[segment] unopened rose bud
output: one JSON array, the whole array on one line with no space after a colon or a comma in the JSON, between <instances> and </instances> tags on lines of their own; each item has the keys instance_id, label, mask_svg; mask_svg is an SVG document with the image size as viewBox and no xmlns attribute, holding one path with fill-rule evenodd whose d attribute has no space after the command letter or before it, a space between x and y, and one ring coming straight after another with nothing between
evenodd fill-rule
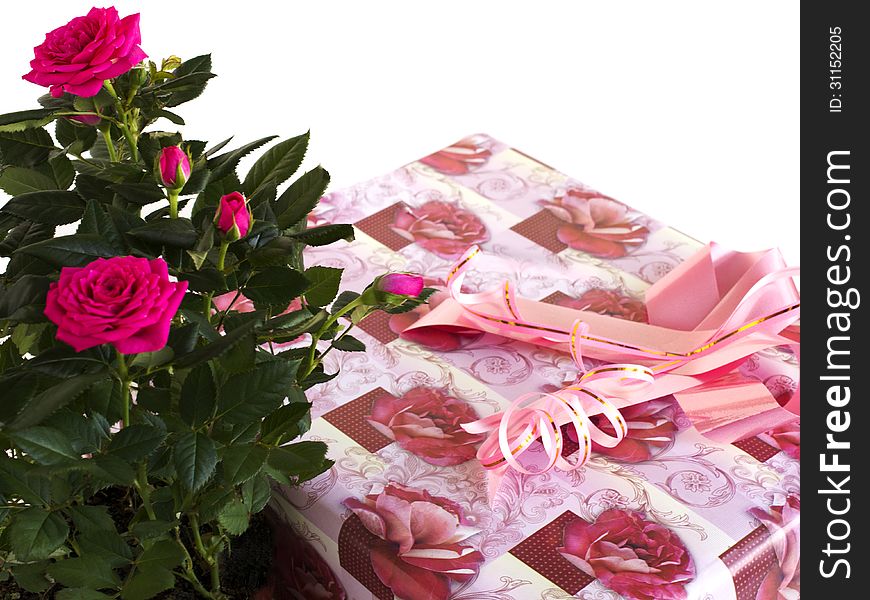
<instances>
[{"instance_id":1,"label":"unopened rose bud","mask_svg":"<svg viewBox=\"0 0 870 600\"><path fill-rule=\"evenodd\" d=\"M169 146L161 149L158 160L159 174L160 181L167 189L180 190L184 185L191 173L191 168L190 161L186 153L178 146Z\"/></svg>"},{"instance_id":2,"label":"unopened rose bud","mask_svg":"<svg viewBox=\"0 0 870 600\"><path fill-rule=\"evenodd\" d=\"M90 126L94 126L98 125L101 121L100 117L96 115L73 115L66 118L69 120L83 125Z\"/></svg>"},{"instance_id":3,"label":"unopened rose bud","mask_svg":"<svg viewBox=\"0 0 870 600\"><path fill-rule=\"evenodd\" d=\"M232 192L221 197L214 219L215 227L230 241L235 241L246 236L253 220L245 198L240 192Z\"/></svg>"},{"instance_id":4,"label":"unopened rose bud","mask_svg":"<svg viewBox=\"0 0 870 600\"><path fill-rule=\"evenodd\" d=\"M423 278L417 275L406 273L389 273L379 278L376 282L376 289L387 293L415 298L420 294L424 286Z\"/></svg>"}]
</instances>

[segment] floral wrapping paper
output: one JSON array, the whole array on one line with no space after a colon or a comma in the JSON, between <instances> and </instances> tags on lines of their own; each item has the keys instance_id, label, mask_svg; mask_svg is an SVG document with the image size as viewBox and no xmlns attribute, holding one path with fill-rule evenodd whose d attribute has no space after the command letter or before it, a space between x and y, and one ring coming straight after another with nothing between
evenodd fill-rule
<instances>
[{"instance_id":1,"label":"floral wrapping paper","mask_svg":"<svg viewBox=\"0 0 870 600\"><path fill-rule=\"evenodd\" d=\"M354 334L366 343L366 353L329 353L325 369L339 376L311 390L312 424L306 438L328 442L333 468L299 488L276 489L271 505L289 535L309 543L294 577L306 582L294 597L364 599L551 600L574 597L592 600L688 598L702 600L799 599L799 423L731 444L719 444L700 435L670 397L623 409L631 433L616 449L601 448L580 470L507 475L492 505L487 500L486 473L474 457L479 439L458 426L501 410L524 392L556 390L576 373L570 356L528 344L468 331L441 332L404 340L397 333L427 310L425 306L403 315L373 315ZM382 271L422 272L430 288L441 286L456 258L471 244L479 244L490 259L465 280L470 292L491 289L509 278L522 296L644 322L643 291L700 247L700 243L486 135L475 135L387 175L323 197L314 219L355 224L356 241L307 250L307 263L344 268L344 286L360 290ZM796 388L798 360L785 348L754 355L740 368L743 375L761 379L777 399L787 400ZM578 448L568 444L566 456Z\"/></svg>"}]
</instances>

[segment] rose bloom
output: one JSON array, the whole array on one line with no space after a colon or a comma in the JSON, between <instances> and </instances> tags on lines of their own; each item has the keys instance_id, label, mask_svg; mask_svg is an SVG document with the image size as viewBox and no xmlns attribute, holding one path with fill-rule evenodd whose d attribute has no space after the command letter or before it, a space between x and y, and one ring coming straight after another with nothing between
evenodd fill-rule
<instances>
[{"instance_id":1,"label":"rose bloom","mask_svg":"<svg viewBox=\"0 0 870 600\"><path fill-rule=\"evenodd\" d=\"M647 323L648 319L646 308L642 301L621 294L616 291L595 288L589 290L578 298L565 298L559 301L559 305L568 307L626 319L638 322Z\"/></svg>"},{"instance_id":2,"label":"rose bloom","mask_svg":"<svg viewBox=\"0 0 870 600\"><path fill-rule=\"evenodd\" d=\"M150 260L128 256L106 259L100 258L81 268L65 267L61 270L59 281L51 284L46 301L45 315L58 326L57 339L72 346L77 352L106 343L112 344L120 354L128 354L157 351L166 345L172 320L188 287L188 282L170 282L166 263L160 258Z\"/></svg>"},{"instance_id":3,"label":"rose bloom","mask_svg":"<svg viewBox=\"0 0 870 600\"><path fill-rule=\"evenodd\" d=\"M378 290L391 294L415 298L419 296L422 291L424 286L424 279L418 275L409 273L387 273L376 280L376 286Z\"/></svg>"},{"instance_id":4,"label":"rose bloom","mask_svg":"<svg viewBox=\"0 0 870 600\"><path fill-rule=\"evenodd\" d=\"M631 600L686 600L685 584L694 579L694 565L689 553L678 536L663 526L645 519L636 512L618 509L603 511L593 524L579 518L567 524L564 531L563 547L557 549L565 559L588 575L599 579L605 586Z\"/></svg>"},{"instance_id":5,"label":"rose bloom","mask_svg":"<svg viewBox=\"0 0 870 600\"><path fill-rule=\"evenodd\" d=\"M252 219L246 198L239 192L232 192L221 197L215 215L214 222L218 230L225 235L229 234L236 228L238 236L233 239L240 239L247 235Z\"/></svg>"},{"instance_id":6,"label":"rose bloom","mask_svg":"<svg viewBox=\"0 0 870 600\"><path fill-rule=\"evenodd\" d=\"M761 521L770 533L772 546L777 557L778 566L770 570L760 586L756 596L756 600L798 600L800 596L800 497L791 493L782 505L771 506L769 512L757 507L750 509L750 513Z\"/></svg>"},{"instance_id":7,"label":"rose bloom","mask_svg":"<svg viewBox=\"0 0 870 600\"><path fill-rule=\"evenodd\" d=\"M577 187L569 187L566 191L550 200L544 200L539 203L559 219L566 223L557 228L557 239L570 247L594 256L612 258L621 257L643 244L649 232L647 228L633 222L627 207L620 202L589 189Z\"/></svg>"},{"instance_id":8,"label":"rose bloom","mask_svg":"<svg viewBox=\"0 0 870 600\"><path fill-rule=\"evenodd\" d=\"M147 56L140 48L139 14L134 14L120 19L115 7L105 8L92 8L86 16L73 18L69 23L46 34L45 41L34 49L35 58L30 63L32 70L23 76L24 79L38 85L49 87L52 97L59 97L65 92L84 97L94 97L101 89L105 80L112 79L129 71Z\"/></svg>"},{"instance_id":9,"label":"rose bloom","mask_svg":"<svg viewBox=\"0 0 870 600\"><path fill-rule=\"evenodd\" d=\"M441 390L423 387L408 390L400 399L386 394L376 399L372 406L372 414L366 418L374 428L426 462L434 465L449 466L460 464L472 459L476 453L474 445L482 440L484 436L466 433L460 425L478 420L478 416L468 404L447 394Z\"/></svg>"},{"instance_id":10,"label":"rose bloom","mask_svg":"<svg viewBox=\"0 0 870 600\"><path fill-rule=\"evenodd\" d=\"M467 581L476 575L484 559L481 553L466 545L460 543L479 531L467 524L460 506L447 498L430 495L427 491L410 488L391 482L378 494L369 494L363 502L355 498L347 498L343 503L356 514L367 529L383 541L371 547L370 555L374 571L383 584L390 588L396 596L405 599L447 600L450 595L450 581Z\"/></svg>"},{"instance_id":11,"label":"rose bloom","mask_svg":"<svg viewBox=\"0 0 870 600\"><path fill-rule=\"evenodd\" d=\"M475 214L456 205L442 201L432 200L416 208L402 207L396 213L392 230L404 238L416 243L434 254L447 259L459 257L470 245L481 243L489 239L489 235L484 225Z\"/></svg>"},{"instance_id":12,"label":"rose bloom","mask_svg":"<svg viewBox=\"0 0 870 600\"><path fill-rule=\"evenodd\" d=\"M191 174L191 166L188 155L178 146L169 146L161 149L158 162L159 172L161 183L168 188L181 188Z\"/></svg>"},{"instance_id":13,"label":"rose bloom","mask_svg":"<svg viewBox=\"0 0 870 600\"><path fill-rule=\"evenodd\" d=\"M489 149L477 143L476 136L470 136L442 150L423 158L418 161L440 172L451 175L460 175L465 174L486 164L492 154Z\"/></svg>"},{"instance_id":14,"label":"rose bloom","mask_svg":"<svg viewBox=\"0 0 870 600\"><path fill-rule=\"evenodd\" d=\"M667 399L659 399L629 406L620 410L628 429L626 436L617 446L609 448L593 442L593 450L621 462L632 463L644 462L652 458L663 449L672 444L678 429L675 420L677 409L673 400ZM599 414L591 418L593 423L608 435L615 436L616 432L610 422ZM576 431L572 428L568 428L568 436L576 442Z\"/></svg>"},{"instance_id":15,"label":"rose bloom","mask_svg":"<svg viewBox=\"0 0 870 600\"><path fill-rule=\"evenodd\" d=\"M399 335L401 338L437 351L449 352L467 346L482 337L483 333L479 331L456 328L451 329L441 328L426 328L418 330L404 331L409 327L428 313L450 296L444 289L444 281L424 278L425 287L434 287L439 289L425 303L410 311L391 315L388 324L390 330Z\"/></svg>"}]
</instances>

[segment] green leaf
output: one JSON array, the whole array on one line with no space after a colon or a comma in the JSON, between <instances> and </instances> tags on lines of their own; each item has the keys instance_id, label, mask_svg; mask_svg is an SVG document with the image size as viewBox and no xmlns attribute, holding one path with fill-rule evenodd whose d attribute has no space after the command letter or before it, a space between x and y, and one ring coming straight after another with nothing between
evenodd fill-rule
<instances>
[{"instance_id":1,"label":"green leaf","mask_svg":"<svg viewBox=\"0 0 870 600\"><path fill-rule=\"evenodd\" d=\"M131 462L136 462L146 457L159 447L166 436L166 432L150 425L140 424L134 424L124 428L113 437L108 447L108 452L112 455Z\"/></svg>"},{"instance_id":2,"label":"green leaf","mask_svg":"<svg viewBox=\"0 0 870 600\"><path fill-rule=\"evenodd\" d=\"M214 442L202 433L189 431L181 433L173 446L173 454L174 464L179 478L187 490L195 491L202 487L214 472L217 462L217 457Z\"/></svg>"},{"instance_id":3,"label":"green leaf","mask_svg":"<svg viewBox=\"0 0 870 600\"><path fill-rule=\"evenodd\" d=\"M152 203L163 201L167 201L164 192L156 183L146 182L140 183L121 183L108 186L108 187L128 202L138 206L145 206Z\"/></svg>"},{"instance_id":4,"label":"green leaf","mask_svg":"<svg viewBox=\"0 0 870 600\"><path fill-rule=\"evenodd\" d=\"M123 247L123 241L111 218L107 214L99 202L95 200L88 200L86 208L82 220L76 231L77 234L95 234L100 236L113 245L119 248Z\"/></svg>"},{"instance_id":5,"label":"green leaf","mask_svg":"<svg viewBox=\"0 0 870 600\"><path fill-rule=\"evenodd\" d=\"M333 343L333 347L338 350L346 352L360 352L365 351L366 348L364 343L358 339L350 335L344 335L337 339Z\"/></svg>"},{"instance_id":6,"label":"green leaf","mask_svg":"<svg viewBox=\"0 0 870 600\"><path fill-rule=\"evenodd\" d=\"M48 278L31 275L24 275L6 289L0 288L0 319L16 320L27 312L27 309L33 305L44 305L50 282Z\"/></svg>"},{"instance_id":7,"label":"green leaf","mask_svg":"<svg viewBox=\"0 0 870 600\"><path fill-rule=\"evenodd\" d=\"M9 435L10 439L23 451L34 460L41 464L50 465L72 464L82 459L75 451L70 440L61 432L53 428L42 426L34 426Z\"/></svg>"},{"instance_id":8,"label":"green leaf","mask_svg":"<svg viewBox=\"0 0 870 600\"><path fill-rule=\"evenodd\" d=\"M125 567L133 560L133 551L120 535L113 529L100 532L90 532L86 534L82 534L77 537L77 543L83 556L91 556L101 559L113 568Z\"/></svg>"},{"instance_id":9,"label":"green leaf","mask_svg":"<svg viewBox=\"0 0 870 600\"><path fill-rule=\"evenodd\" d=\"M175 576L169 569L160 567L153 567L148 569L141 569L136 572L131 579L126 582L121 592L121 598L124 600L147 600L166 590L174 587L175 583Z\"/></svg>"},{"instance_id":10,"label":"green leaf","mask_svg":"<svg viewBox=\"0 0 870 600\"><path fill-rule=\"evenodd\" d=\"M257 305L261 305L285 307L305 290L308 282L303 274L293 269L286 267L266 267L249 279L243 290L244 295Z\"/></svg>"},{"instance_id":11,"label":"green leaf","mask_svg":"<svg viewBox=\"0 0 870 600\"><path fill-rule=\"evenodd\" d=\"M75 177L75 171L69 158L63 152L51 157L48 162L51 174L54 180L57 185L57 189L64 190L68 189L72 184Z\"/></svg>"},{"instance_id":12,"label":"green leaf","mask_svg":"<svg viewBox=\"0 0 870 600\"><path fill-rule=\"evenodd\" d=\"M179 404L179 412L183 421L194 428L198 428L213 416L215 410L217 391L212 372L208 362L194 368L187 376L182 386Z\"/></svg>"},{"instance_id":13,"label":"green leaf","mask_svg":"<svg viewBox=\"0 0 870 600\"><path fill-rule=\"evenodd\" d=\"M283 361L271 361L257 365L253 370L232 375L219 390L217 414L225 423L245 423L259 419L277 408L292 389L297 366Z\"/></svg>"},{"instance_id":14,"label":"green leaf","mask_svg":"<svg viewBox=\"0 0 870 600\"><path fill-rule=\"evenodd\" d=\"M242 495L243 501L251 514L259 513L267 504L271 496L271 488L267 476L261 475L248 480L242 487Z\"/></svg>"},{"instance_id":15,"label":"green leaf","mask_svg":"<svg viewBox=\"0 0 870 600\"><path fill-rule=\"evenodd\" d=\"M314 266L305 270L305 277L310 283L309 287L305 290L305 299L308 304L317 307L322 307L327 305L334 300L338 291L340 285L342 273L342 269L323 266Z\"/></svg>"},{"instance_id":16,"label":"green leaf","mask_svg":"<svg viewBox=\"0 0 870 600\"><path fill-rule=\"evenodd\" d=\"M159 540L143 552L136 561L137 568L144 571L157 567L171 569L179 565L184 558L184 554L182 550L174 540Z\"/></svg>"},{"instance_id":17,"label":"green leaf","mask_svg":"<svg viewBox=\"0 0 870 600\"><path fill-rule=\"evenodd\" d=\"M65 586L74 588L78 587L95 589L114 588L120 586L120 580L109 565L95 557L77 557L57 561L48 567L47 572L55 580Z\"/></svg>"},{"instance_id":18,"label":"green leaf","mask_svg":"<svg viewBox=\"0 0 870 600\"><path fill-rule=\"evenodd\" d=\"M248 529L250 516L248 508L240 499L234 499L230 503L226 505L218 515L218 520L222 527L231 535L240 535Z\"/></svg>"},{"instance_id":19,"label":"green leaf","mask_svg":"<svg viewBox=\"0 0 870 600\"><path fill-rule=\"evenodd\" d=\"M30 192L18 195L1 208L2 212L15 215L20 218L51 225L60 225L74 222L80 219L84 212L85 204L79 195L71 191L52 190Z\"/></svg>"},{"instance_id":20,"label":"green leaf","mask_svg":"<svg viewBox=\"0 0 870 600\"><path fill-rule=\"evenodd\" d=\"M207 164L211 174L210 178L212 182L217 182L221 180L234 172L240 161L246 155L277 137L278 136L268 136L255 141L236 149L209 159Z\"/></svg>"},{"instance_id":21,"label":"green leaf","mask_svg":"<svg viewBox=\"0 0 870 600\"><path fill-rule=\"evenodd\" d=\"M305 230L288 236L292 239L310 246L321 246L331 244L339 240L352 241L354 238L354 231L352 225L346 224L329 224Z\"/></svg>"},{"instance_id":22,"label":"green leaf","mask_svg":"<svg viewBox=\"0 0 870 600\"><path fill-rule=\"evenodd\" d=\"M73 155L81 155L92 147L97 138L97 130L94 126L77 125L68 119L58 119L55 123L55 135L59 143L66 148L69 153Z\"/></svg>"},{"instance_id":23,"label":"green leaf","mask_svg":"<svg viewBox=\"0 0 870 600\"><path fill-rule=\"evenodd\" d=\"M155 351L136 354L134 359L131 361L130 366L143 369L149 370L165 364L173 359L175 354L172 348L165 346L159 350Z\"/></svg>"},{"instance_id":24,"label":"green leaf","mask_svg":"<svg viewBox=\"0 0 870 600\"><path fill-rule=\"evenodd\" d=\"M16 132L0 132L0 165L11 165L23 167L33 167L45 162L51 152L55 147L50 135L45 129L39 127Z\"/></svg>"},{"instance_id":25,"label":"green leaf","mask_svg":"<svg viewBox=\"0 0 870 600\"><path fill-rule=\"evenodd\" d=\"M266 460L268 452L264 447L253 444L228 447L224 452L222 459L222 469L224 478L230 485L236 485L244 482L258 474Z\"/></svg>"},{"instance_id":26,"label":"green leaf","mask_svg":"<svg viewBox=\"0 0 870 600\"><path fill-rule=\"evenodd\" d=\"M168 89L172 92L165 103L166 106L173 107L196 98L204 91L207 81L215 75L211 73L211 58L209 54L188 59L173 72L173 79L168 80L161 90L164 91Z\"/></svg>"},{"instance_id":27,"label":"green leaf","mask_svg":"<svg viewBox=\"0 0 870 600\"><path fill-rule=\"evenodd\" d=\"M261 439L263 443L274 444L284 437L289 440L296 438L307 430L310 422L310 410L311 404L305 402L304 394L298 389L298 398L290 398L291 402L280 407L265 418L261 427Z\"/></svg>"},{"instance_id":28,"label":"green leaf","mask_svg":"<svg viewBox=\"0 0 870 600\"><path fill-rule=\"evenodd\" d=\"M70 508L70 514L74 524L79 532L86 533L100 534L111 531L115 531L115 525L105 506L75 505Z\"/></svg>"},{"instance_id":29,"label":"green leaf","mask_svg":"<svg viewBox=\"0 0 870 600\"><path fill-rule=\"evenodd\" d=\"M136 523L131 527L131 531L136 538L140 540L147 540L161 537L173 530L176 524L172 522L158 520L154 521L147 520Z\"/></svg>"},{"instance_id":30,"label":"green leaf","mask_svg":"<svg viewBox=\"0 0 870 600\"><path fill-rule=\"evenodd\" d=\"M141 240L170 247L187 249L193 248L196 243L198 234L190 220L186 218L181 217L173 219L161 219L150 222L141 227L131 230L129 234Z\"/></svg>"},{"instance_id":31,"label":"green leaf","mask_svg":"<svg viewBox=\"0 0 870 600\"><path fill-rule=\"evenodd\" d=\"M112 597L94 590L82 587L76 588L68 588L60 590L55 594L55 600L111 600Z\"/></svg>"},{"instance_id":32,"label":"green leaf","mask_svg":"<svg viewBox=\"0 0 870 600\"><path fill-rule=\"evenodd\" d=\"M46 175L36 170L13 166L5 168L0 175L0 188L11 196L15 196L31 192L50 190L57 190L58 186L54 180Z\"/></svg>"},{"instance_id":33,"label":"green leaf","mask_svg":"<svg viewBox=\"0 0 870 600\"><path fill-rule=\"evenodd\" d=\"M276 201L274 211L277 216L277 224L282 229L288 228L302 221L316 206L323 195L330 181L329 173L323 167L318 166L303 175L290 186Z\"/></svg>"},{"instance_id":34,"label":"green leaf","mask_svg":"<svg viewBox=\"0 0 870 600\"><path fill-rule=\"evenodd\" d=\"M51 584L46 575L46 568L49 563L44 560L36 562L12 565L11 570L17 584L25 590L37 594L46 590Z\"/></svg>"},{"instance_id":35,"label":"green leaf","mask_svg":"<svg viewBox=\"0 0 870 600\"><path fill-rule=\"evenodd\" d=\"M11 256L14 251L18 248L24 246L53 237L55 228L54 226L28 221L23 221L10 230L2 241L0 241L0 256Z\"/></svg>"},{"instance_id":36,"label":"green leaf","mask_svg":"<svg viewBox=\"0 0 870 600\"><path fill-rule=\"evenodd\" d=\"M26 129L37 127L41 127L53 120L56 109L41 108L9 113L0 115L0 132L19 131Z\"/></svg>"},{"instance_id":37,"label":"green leaf","mask_svg":"<svg viewBox=\"0 0 870 600\"><path fill-rule=\"evenodd\" d=\"M306 481L320 474L328 469L332 463L324 457L328 448L325 443L317 441L303 441L270 450L268 464L282 473L290 477L295 478L297 483Z\"/></svg>"},{"instance_id":38,"label":"green leaf","mask_svg":"<svg viewBox=\"0 0 870 600\"><path fill-rule=\"evenodd\" d=\"M203 347L197 349L190 353L177 358L175 362L175 368L180 369L192 367L221 356L228 352L237 345L241 344L246 340L250 343L253 337L252 333L259 322L253 321L222 336L217 340L210 343Z\"/></svg>"},{"instance_id":39,"label":"green leaf","mask_svg":"<svg viewBox=\"0 0 870 600\"><path fill-rule=\"evenodd\" d=\"M96 234L77 234L57 237L17 249L16 254L24 254L35 257L57 266L84 266L99 258L110 258L119 254L118 249L111 242Z\"/></svg>"},{"instance_id":40,"label":"green leaf","mask_svg":"<svg viewBox=\"0 0 870 600\"><path fill-rule=\"evenodd\" d=\"M23 410L7 427L12 430L28 428L41 422L50 415L71 402L96 383L105 379L105 373L87 374L71 378L46 390L28 402Z\"/></svg>"},{"instance_id":41,"label":"green leaf","mask_svg":"<svg viewBox=\"0 0 870 600\"><path fill-rule=\"evenodd\" d=\"M66 541L69 530L66 522L58 512L48 512L39 507L31 507L15 512L9 526L9 537L12 548L18 560L29 561L46 559Z\"/></svg>"},{"instance_id":42,"label":"green leaf","mask_svg":"<svg viewBox=\"0 0 870 600\"><path fill-rule=\"evenodd\" d=\"M111 485L126 486L132 485L136 475L130 464L123 459L113 455L104 455L87 460L84 464L93 475L100 487Z\"/></svg>"},{"instance_id":43,"label":"green leaf","mask_svg":"<svg viewBox=\"0 0 870 600\"><path fill-rule=\"evenodd\" d=\"M266 182L274 181L276 186L284 182L297 170L303 159L308 146L309 134L307 131L305 134L280 142L265 152L252 166L243 183L243 188L248 196L255 194Z\"/></svg>"},{"instance_id":44,"label":"green leaf","mask_svg":"<svg viewBox=\"0 0 870 600\"><path fill-rule=\"evenodd\" d=\"M205 261L209 252L214 246L214 236L215 228L210 226L206 226L193 249L187 251L193 260L196 269L199 270Z\"/></svg>"}]
</instances>

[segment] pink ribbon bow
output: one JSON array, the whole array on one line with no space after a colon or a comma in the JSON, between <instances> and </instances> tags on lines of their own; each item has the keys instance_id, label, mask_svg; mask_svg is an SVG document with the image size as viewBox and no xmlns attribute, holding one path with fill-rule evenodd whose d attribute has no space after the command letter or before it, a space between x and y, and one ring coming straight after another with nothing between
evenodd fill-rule
<instances>
[{"instance_id":1,"label":"pink ribbon bow","mask_svg":"<svg viewBox=\"0 0 870 600\"><path fill-rule=\"evenodd\" d=\"M776 346L792 346L799 357L799 344L794 335L801 300L792 279L800 274L798 268L788 268L778 250L741 254L710 243L646 291L649 325L517 297L508 281L502 289L472 294L461 292L463 277L482 251L475 245L467 250L446 278L451 296L407 329L454 328L479 330L567 352L573 357L581 374L575 382L555 393L531 393L516 399L507 410L462 426L469 432L487 435L476 456L490 475L489 491L491 500L509 467L528 474L556 467L565 470L577 469L589 459L592 441L609 448L619 444L627 432L619 408L673 394L697 429L712 439L729 443L792 421L799 412L799 390L782 408L762 383L739 376L737 366L757 351ZM573 427L581 444L582 456L573 464L562 458L562 425ZM540 438L547 461L532 468L518 459ZM591 423L588 417L598 414L609 420L616 435L608 435ZM586 372L583 355L609 363Z\"/></svg>"}]
</instances>

